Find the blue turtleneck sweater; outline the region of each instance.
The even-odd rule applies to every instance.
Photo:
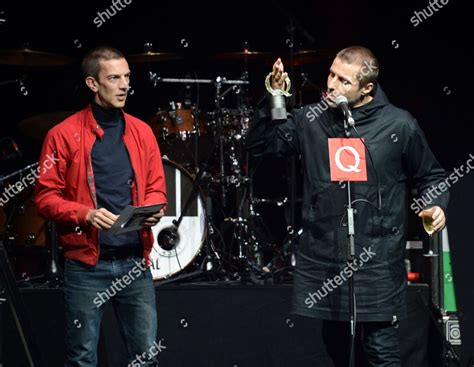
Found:
[[[107,109],[92,102],[92,111],[95,118],[104,132],[102,139],[97,137],[91,152],[94,177],[96,187],[98,208],[104,208],[115,214],[119,214],[128,205],[132,205],[132,199],[131,184],[134,179],[134,174],[132,169],[128,152],[123,141],[123,135],[125,127],[125,122],[121,109]],[[138,246],[140,242],[138,231],[130,232],[113,236],[109,235],[107,231],[100,231],[99,237],[99,241],[101,248],[123,246]]]

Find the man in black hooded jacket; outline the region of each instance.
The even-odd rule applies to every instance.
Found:
[[[372,52],[365,47],[351,46],[339,52],[332,63],[327,80],[327,89],[320,102],[293,111],[282,121],[272,121],[268,98],[261,100],[246,138],[247,149],[256,157],[271,153],[282,155],[301,155],[304,175],[303,214],[303,232],[298,246],[293,291],[293,313],[323,319],[325,325],[342,325],[348,330],[349,311],[348,280],[353,277],[355,292],[356,324],[362,335],[365,354],[369,366],[400,366],[400,346],[397,321],[407,316],[405,297],[406,288],[405,251],[408,209],[408,182],[413,182],[420,195],[430,192],[446,179],[445,172],[434,156],[416,120],[406,111],[392,105],[377,82],[379,64]],[[329,145],[333,138],[345,138],[344,117],[336,104],[337,96],[346,96],[356,127],[349,130],[351,140],[360,140],[366,157],[367,181],[351,182],[351,193],[354,211],[355,247],[355,260],[349,264],[347,254],[348,243],[347,210],[348,195],[346,183],[331,180]],[[433,231],[440,231],[445,225],[445,215],[449,197],[448,192],[435,191],[440,195],[434,195],[429,208],[418,215],[433,218]],[[272,90],[282,90],[289,81],[279,58],[275,63],[270,78]],[[339,340],[338,354],[343,355],[341,345],[346,346],[345,340]],[[329,351],[334,346],[327,345]]]

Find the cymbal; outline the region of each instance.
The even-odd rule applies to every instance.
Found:
[[[61,122],[68,117],[75,113],[75,111],[58,111],[38,115],[27,118],[19,122],[18,129],[25,135],[33,139],[38,140],[43,140],[49,130],[54,126]]]
[[[12,50],[0,50],[0,64],[8,65],[27,66],[56,66],[69,64],[73,62],[73,59],[67,56],[45,52],[37,51],[32,50],[27,48]]]
[[[129,55],[126,57],[129,62],[134,63],[141,63],[152,62],[167,61],[178,60],[182,58],[182,57],[174,53],[168,53],[148,51],[147,52],[136,54]]]
[[[243,60],[252,61],[267,61],[272,59],[273,54],[269,52],[263,52],[255,51],[246,50],[239,52],[230,52],[218,54],[214,55],[214,58],[218,60],[229,61],[245,61]]]
[[[294,66],[297,66],[311,64],[315,64],[331,60],[336,54],[332,52],[327,50],[311,50],[304,50],[293,53],[294,61]],[[287,59],[289,60],[290,56],[288,55]]]

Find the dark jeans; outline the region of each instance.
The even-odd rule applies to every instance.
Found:
[[[132,366],[144,365],[151,366],[157,366],[157,362],[152,349],[156,340],[157,328],[157,321],[154,286],[150,269],[146,270],[140,257],[130,257],[125,259],[107,260],[101,260],[93,267],[74,260],[66,259],[64,275],[64,295],[66,310],[66,367],[95,367],[97,363],[97,348],[102,318],[105,304],[111,301],[117,318],[121,334],[125,342],[128,362]]]
[[[377,367],[401,367],[400,350],[400,341],[398,324],[394,325],[390,322],[357,322],[355,346],[362,346],[365,355],[355,352],[356,366]],[[349,362],[349,322],[344,322],[323,320],[323,337],[327,351],[333,362],[334,367],[347,367]]]

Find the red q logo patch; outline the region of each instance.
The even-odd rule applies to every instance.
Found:
[[[330,164],[331,181],[367,181],[367,168],[366,163],[365,148],[362,141],[357,138],[329,138],[328,140]]]

